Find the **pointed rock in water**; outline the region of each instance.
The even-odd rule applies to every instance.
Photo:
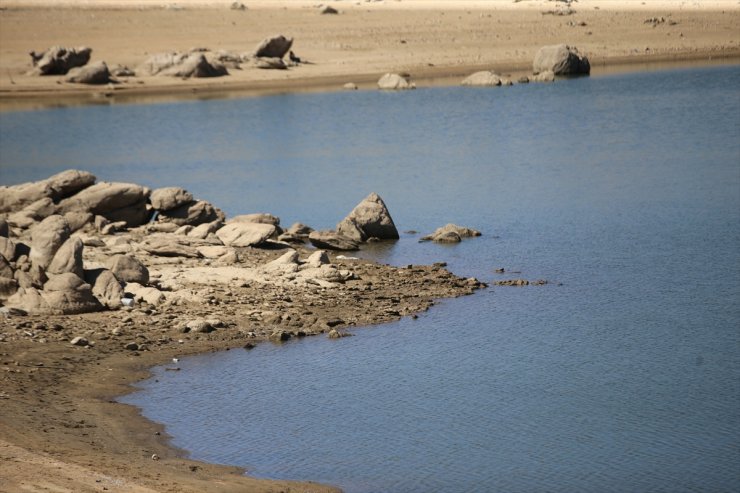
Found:
[[[370,194],[353,209],[349,215],[337,225],[336,232],[358,241],[366,241],[370,238],[387,239],[398,239],[399,235],[394,223],[384,202],[375,192]]]

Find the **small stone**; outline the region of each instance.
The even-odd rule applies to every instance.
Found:
[[[134,342],[129,342],[131,343],[127,343],[124,347],[126,350],[135,351],[139,349],[139,345],[138,344]]]
[[[88,346],[89,344],[88,340],[83,337],[75,337],[69,342],[73,345],[78,346]]]

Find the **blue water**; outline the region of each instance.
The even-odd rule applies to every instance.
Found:
[[[91,170],[101,179],[131,181],[152,186],[181,185],[232,214],[265,211],[319,228],[332,227],[366,194],[375,190],[385,199],[399,229],[427,232],[449,221],[481,229],[485,235],[451,247],[417,242],[417,234],[405,233],[398,242],[365,249],[361,255],[398,265],[446,261],[453,272],[487,281],[513,277],[551,280],[547,287],[491,288],[470,297],[444,301],[419,318],[357,331],[355,337],[332,341],[321,338],[183,359],[181,372],[155,371],[155,378],[124,400],[139,405],[147,417],[165,424],[174,444],[189,451],[194,458],[243,466],[254,476],[321,481],[339,485],[348,492],[498,491],[503,492],[728,492],[740,490],[740,218],[740,66],[607,76],[489,90],[438,88],[402,93],[360,92],[139,106],[67,108],[37,112],[0,114],[0,182],[11,183],[40,178],[70,166]],[[497,267],[522,273],[495,275]]]

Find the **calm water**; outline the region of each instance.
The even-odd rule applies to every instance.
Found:
[[[429,231],[449,221],[481,229],[485,236],[450,247],[418,242],[415,234],[361,253],[394,264],[446,261],[454,272],[494,282],[497,266],[522,273],[502,276],[554,281],[545,287],[493,288],[463,299],[447,300],[419,318],[356,332],[356,337],[332,341],[322,338],[183,359],[181,372],[154,371],[156,377],[124,401],[142,406],[147,417],[166,424],[175,444],[199,459],[243,466],[256,476],[324,481],[342,486],[347,492],[728,492],[740,490],[740,199],[740,66],[621,75],[489,90],[438,88],[398,94],[371,92],[279,96],[260,99],[137,106],[76,108],[0,115],[0,182],[11,183],[40,178],[67,167],[89,169],[105,180],[133,181],[151,186],[181,185],[233,214],[265,211],[317,227],[333,227],[365,194],[376,190],[386,201],[400,230]]]

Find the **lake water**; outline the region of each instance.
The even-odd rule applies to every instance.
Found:
[[[348,492],[738,492],[740,479],[740,66],[613,75],[495,89],[432,88],[403,93],[355,92],[137,106],[71,108],[0,115],[0,182],[11,183],[41,178],[71,166],[92,171],[101,179],[184,187],[223,208],[228,215],[264,211],[320,228],[333,227],[362,197],[375,190],[385,199],[399,229],[429,232],[448,221],[480,229],[485,235],[451,247],[417,242],[418,235],[404,232],[400,241],[364,250],[361,255],[397,265],[446,261],[453,272],[490,282],[507,278],[548,279],[546,287],[492,287],[473,296],[444,301],[419,318],[355,331],[356,336],[335,341],[319,338],[182,359],[180,373],[155,369],[155,377],[123,401],[141,406],[146,417],[165,424],[175,443],[197,459],[242,466],[259,477],[315,480],[339,485]],[[521,273],[495,274],[496,267]]]

